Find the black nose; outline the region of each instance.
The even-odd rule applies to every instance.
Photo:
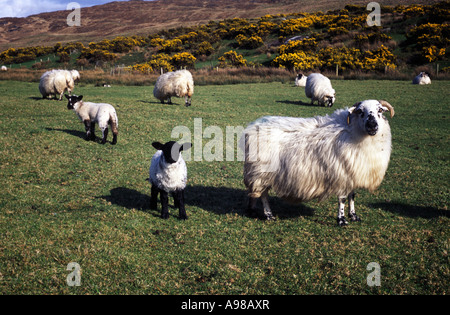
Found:
[[[367,120],[366,124],[366,128],[367,132],[371,135],[373,135],[377,132],[378,128],[378,124],[374,116],[370,115]]]

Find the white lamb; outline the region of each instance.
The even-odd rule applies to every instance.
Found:
[[[311,105],[317,100],[319,105],[327,106],[331,107],[335,101],[335,96],[336,92],[332,87],[331,82],[328,78],[318,73],[314,73],[309,75],[306,82],[305,91],[306,96],[311,99]]]
[[[172,104],[171,97],[174,96],[181,97],[185,97],[185,106],[191,106],[191,98],[194,92],[194,83],[192,75],[188,70],[179,70],[174,72],[168,72],[161,75],[157,80],[153,91],[154,97],[160,100],[162,104],[164,104],[164,100],[168,100],[168,104]]]
[[[413,84],[417,84],[422,85],[431,84],[431,80],[429,76],[426,72],[420,72],[419,75],[418,75],[414,78],[412,82]]]
[[[74,82],[70,71],[64,70],[53,70],[45,72],[40,79],[39,89],[44,99],[55,94],[55,98],[59,94],[59,100],[62,100],[63,93],[67,90],[70,95],[74,88]]]
[[[300,74],[297,75],[295,79],[295,86],[301,87],[305,87],[306,86],[307,76],[304,75],[300,73]]]
[[[249,201],[248,210],[255,214],[257,198],[261,198],[264,208],[265,219],[274,219],[268,201],[268,192],[272,188],[278,196],[292,202],[300,202],[316,199],[322,200],[332,195],[337,195],[339,200],[338,225],[342,226],[348,224],[344,216],[345,197],[349,198],[349,214],[351,221],[360,221],[354,210],[354,190],[363,188],[373,191],[381,184],[389,163],[391,151],[391,135],[389,123],[382,113],[389,110],[392,118],[394,114],[394,108],[385,101],[367,100],[359,103],[348,109],[340,109],[329,115],[310,118],[300,118],[268,116],[258,119],[246,128],[241,139],[241,148],[245,147],[244,182],[248,190]]]
[[[68,104],[67,106],[69,110],[74,110],[80,120],[84,123],[86,132],[86,140],[95,140],[95,123],[97,123],[102,132],[102,144],[106,143],[108,132],[108,126],[109,124],[114,135],[111,144],[115,145],[117,143],[118,127],[118,118],[114,107],[110,104],[102,103],[82,102],[83,95],[78,96],[74,95],[71,96],[65,95],[68,100]]]
[[[1,71],[6,71],[9,69],[7,67],[3,65],[2,67],[1,65]]]
[[[153,142],[152,145],[158,151],[153,155],[149,172],[149,180],[151,184],[151,195],[150,208],[156,210],[157,206],[157,198],[159,193],[162,207],[161,217],[165,219],[169,218],[168,205],[168,194],[171,193],[174,199],[175,207],[179,207],[179,215],[180,219],[187,219],[184,201],[184,190],[186,186],[187,178],[187,169],[185,161],[181,155],[181,151],[189,149],[192,145],[191,143],[185,143],[181,145],[174,141],[170,141],[162,145],[160,142]]]

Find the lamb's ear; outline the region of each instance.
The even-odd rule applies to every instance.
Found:
[[[84,95],[81,95],[77,97],[77,100],[80,101],[82,100],[83,96]]]
[[[187,142],[183,144],[182,144],[179,150],[181,153],[181,151],[185,151],[191,148],[192,147],[192,143]]]
[[[348,110],[349,113],[347,117],[347,123],[349,126],[350,122],[350,117],[353,113],[358,114],[362,111],[359,108],[359,107],[362,102],[358,102],[356,103],[351,107]]]
[[[71,98],[66,94],[64,94],[67,99]]]
[[[164,145],[159,142],[153,142],[152,145],[155,149],[160,150],[162,150],[163,146]]]

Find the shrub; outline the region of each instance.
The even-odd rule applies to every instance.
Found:
[[[242,67],[247,66],[247,62],[243,57],[242,55],[238,55],[235,51],[230,50],[230,51],[224,53],[224,55],[218,58],[219,62],[219,68],[236,67]]]

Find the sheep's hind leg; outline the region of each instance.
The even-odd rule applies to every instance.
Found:
[[[183,220],[185,220],[188,218],[185,209],[184,194],[184,190],[178,190],[174,192],[174,200],[175,206],[179,208],[179,218]]]
[[[267,190],[263,192],[261,196],[261,200],[263,205],[264,212],[264,216],[266,220],[274,220],[276,219],[273,215],[271,211],[268,199],[268,190]]]
[[[342,197],[342,196],[338,198],[339,204],[339,210],[337,220],[338,225],[342,227],[348,225],[348,223],[345,218],[345,213],[344,215],[346,197]]]
[[[248,199],[248,203],[247,207],[246,212],[247,215],[254,218],[257,217],[257,209],[256,211],[257,198],[249,197]]]
[[[168,192],[164,191],[165,190],[160,190],[161,208],[162,206],[161,213],[161,218],[166,219],[170,218],[169,217],[168,206]]]
[[[354,203],[355,194],[356,193],[352,192],[348,195],[349,203],[349,215],[350,221],[354,222],[358,222],[362,220],[356,215]]]

